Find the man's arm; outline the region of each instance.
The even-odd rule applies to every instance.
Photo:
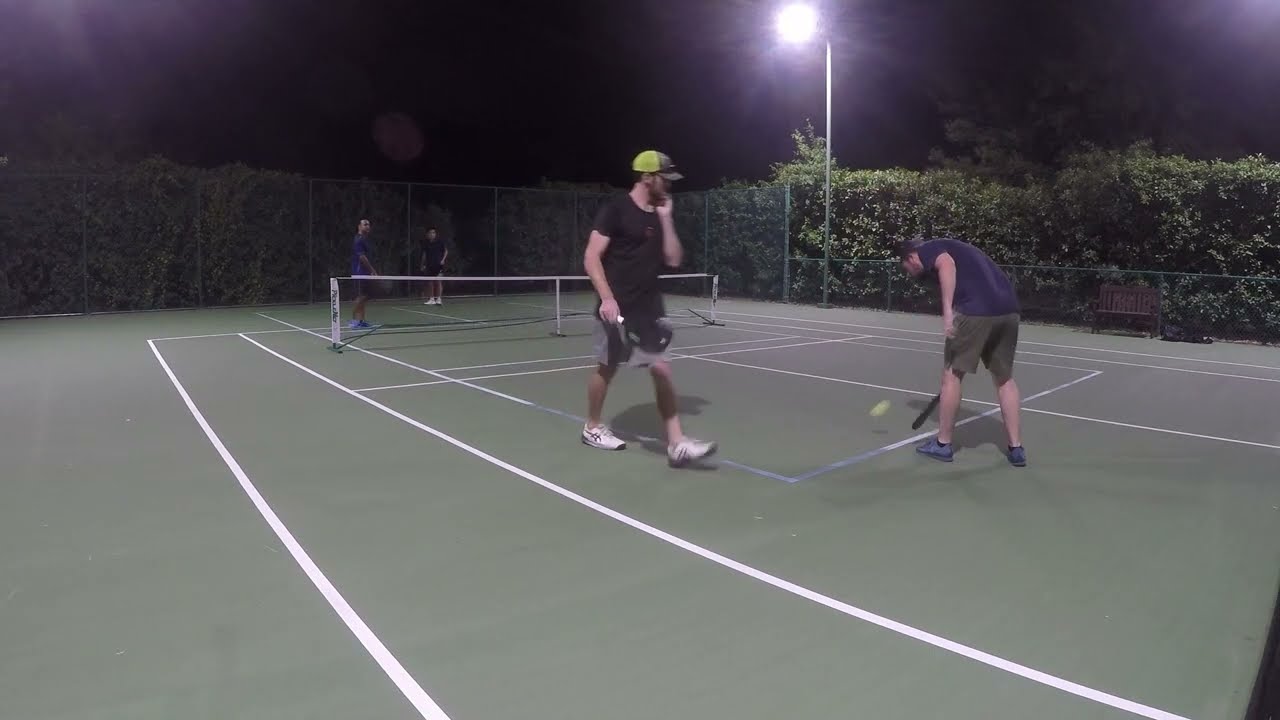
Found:
[[[663,250],[664,260],[669,268],[678,268],[683,260],[683,248],[675,227],[673,217],[673,199],[668,197],[663,205],[658,206],[657,210],[663,234]]]
[[[613,301],[613,296],[605,275],[602,261],[602,257],[610,241],[608,237],[602,234],[597,230],[593,230],[590,234],[584,256],[584,263],[586,271],[597,293],[603,301]]]
[[[944,328],[950,333],[954,316],[953,311],[953,304],[956,282],[956,268],[953,258],[948,254],[944,252],[938,255],[934,262],[934,266],[938,274],[941,293],[942,314],[944,321]]]

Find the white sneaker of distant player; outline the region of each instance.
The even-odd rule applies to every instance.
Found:
[[[611,430],[605,426],[600,426],[593,428],[584,426],[581,437],[583,443],[595,448],[609,450],[620,450],[626,447],[625,442],[615,436]]]

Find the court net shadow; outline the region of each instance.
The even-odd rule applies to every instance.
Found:
[[[639,443],[645,450],[665,457],[667,452],[666,434],[664,425],[655,401],[639,404],[622,410],[609,421],[609,425],[618,436],[630,443]],[[699,416],[703,409],[710,404],[705,398],[687,395],[677,395],[677,408],[681,419]],[[689,465],[690,469],[711,470],[715,467],[704,462]],[[697,433],[690,430],[685,423],[685,432],[694,437],[698,437]]]

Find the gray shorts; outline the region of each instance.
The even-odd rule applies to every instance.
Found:
[[[667,361],[671,359],[669,348],[659,353],[652,353],[646,352],[637,347],[632,350],[631,356],[624,364],[611,356],[610,331],[606,327],[604,321],[597,319],[593,326],[592,338],[594,355],[597,362],[608,367],[616,367],[622,365],[641,368],[648,367],[659,361]],[[660,318],[657,322],[667,330],[671,330],[673,326],[666,318]]]

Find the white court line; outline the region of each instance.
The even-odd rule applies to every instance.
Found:
[[[650,536],[746,576],[851,617],[1037,683],[1111,707],[1154,720],[1188,720],[1183,717],[1057,677],[962,644],[840,601],[745,564],[647,524],[553,483],[424,424],[353,390],[245,336],[241,336],[247,341],[285,362],[339,390],[455,447],[569,500]]]
[[[594,364],[576,366],[497,374],[463,378],[468,381],[472,381],[525,376],[588,369],[596,366]],[[408,389],[447,384],[451,384],[454,380],[436,380],[414,383],[371,387],[355,389],[355,392],[364,393],[392,390]]]
[[[347,349],[370,355],[397,365],[429,375],[445,381],[456,383],[498,397],[508,400],[527,407],[535,407],[534,403],[482,386],[473,384],[461,379],[451,378],[435,371],[419,367],[392,357],[352,345],[348,345]],[[255,313],[262,317],[317,337],[331,343],[331,338],[316,332],[311,331],[262,313]]]
[[[1036,413],[1070,419],[1099,423],[1114,426],[1177,435],[1187,437],[1210,440],[1276,450],[1280,450],[1280,445],[1269,444],[1232,438],[1221,437],[1147,426],[1103,419],[1079,416],[1063,413],[1037,409],[1023,408],[1024,412]]]
[[[1060,413],[1033,408],[1021,407],[1022,412],[1048,415],[1121,427],[1229,443],[1280,450],[1280,446],[1232,438],[1208,435],[1155,427],[1139,425],[1097,418]],[[723,360],[708,358],[704,361],[739,367],[826,381],[931,397],[934,393],[880,385],[762,366],[746,364]],[[961,402],[998,407],[998,403],[975,400],[965,398]],[[695,359],[704,359],[697,355],[684,356]]]
[[[860,335],[845,339],[827,339],[776,346],[745,348],[692,355],[673,355],[673,358],[704,357],[782,349],[796,347],[844,342],[859,339]],[[460,378],[469,381],[536,375],[594,368],[596,363],[585,365],[499,374]],[[450,383],[450,379],[433,381],[357,389],[356,392],[362,393],[387,390],[423,387]],[[714,344],[704,347],[713,347],[718,346]]]
[[[862,342],[848,343],[861,347],[866,347],[940,355],[945,354],[941,351],[879,344]],[[1094,371],[1087,369],[1021,360],[1017,360],[1017,364],[1066,370],[1085,373],[1102,371]],[[869,337],[880,337],[878,336],[866,336]]]
[[[348,628],[425,720],[449,720],[448,716],[417,682],[366,624],[315,563],[270,506],[202,414],[159,351],[154,341],[148,339],[148,345],[198,424],[262,516],[308,577]],[[241,332],[240,337],[257,344]]]
[[[307,330],[300,329],[279,329],[247,331],[206,334],[152,338],[148,339],[148,342],[158,342],[163,341],[196,339],[226,337],[236,337],[242,334],[256,335],[263,334],[273,334],[298,332]],[[330,328],[314,328],[315,331],[325,331]]]
[[[1190,362],[1226,365],[1280,371],[1280,366],[1271,366],[1178,356],[1174,356],[1082,346],[1075,346],[1020,340],[1020,344],[1032,345],[1099,352],[1185,361]],[[855,328],[884,330],[907,333],[936,335],[936,331],[927,331],[820,320],[725,311],[717,308],[717,315],[730,315],[824,324]]]
[[[1109,360],[1098,358],[1071,356],[1052,353],[1042,353],[1018,349],[1018,356],[1025,355],[1082,361],[1089,363],[1099,363],[1219,377],[1275,383],[1280,383],[1280,378],[1275,379],[1165,366]],[[737,328],[736,323],[783,329],[804,330],[815,332],[833,334],[843,334],[844,331],[755,322],[745,321],[732,321],[736,324],[730,327],[747,332],[745,328]],[[875,335],[868,335],[869,338],[933,345],[945,345],[942,341]],[[832,323],[854,327],[858,326],[851,324]],[[1024,343],[1020,340],[1019,345]]]
[[[937,434],[937,430],[930,430],[896,442],[796,476],[796,481],[803,481],[865,460],[897,449]],[[1059,391],[1099,376],[1104,371],[1093,371],[1084,376],[1022,399],[1020,403],[1026,403]],[[1001,408],[997,406],[974,416],[957,421],[954,425],[955,428],[1001,412]]]
[[[437,369],[437,372],[449,372],[529,364],[575,360],[592,359],[596,355],[581,355],[575,356],[560,357],[486,364]],[[783,339],[801,339],[800,336],[779,335],[775,338],[764,338],[758,339],[685,346],[682,350],[743,344],[770,342]]]

